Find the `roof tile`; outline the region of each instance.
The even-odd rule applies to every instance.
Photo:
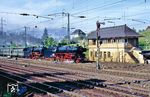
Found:
[[[100,35],[102,39],[108,38],[112,38],[127,37],[140,37],[140,35],[130,28],[128,26],[124,25],[120,25],[120,26],[109,27],[103,28],[100,29],[99,34]],[[88,34],[88,39],[96,39],[96,31],[92,31],[92,32]]]

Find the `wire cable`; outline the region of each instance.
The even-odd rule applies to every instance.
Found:
[[[123,2],[127,0],[119,0],[119,1],[108,4],[102,6],[89,9],[82,11],[78,11],[80,12],[73,13],[73,15],[76,14],[83,13],[84,12],[91,11],[102,8],[109,6],[115,5],[122,2]]]

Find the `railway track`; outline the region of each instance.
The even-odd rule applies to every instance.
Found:
[[[60,95],[64,95],[64,97],[71,97],[69,96],[76,97],[83,97],[83,95],[82,95],[68,91],[64,89],[50,85],[40,82],[41,80],[36,79],[38,78],[29,79],[25,77],[20,76],[17,74],[10,72],[12,73],[8,72],[10,73],[7,72],[6,74],[6,71],[1,70],[0,72],[0,76],[7,77],[5,78],[11,79],[17,82],[18,83],[20,83],[25,84],[25,85],[35,89],[41,91],[45,93],[49,96],[56,97],[60,97],[58,96]],[[59,95],[55,95],[56,93],[59,94]]]
[[[38,88],[40,87],[35,87],[35,86],[28,84],[30,83],[26,83],[22,82],[26,79],[22,78],[21,78],[13,74],[7,73],[0,71],[0,77],[3,77],[15,82],[15,83],[20,84],[22,84],[28,87],[39,91],[46,94],[51,97],[59,97],[57,95],[53,94],[48,91],[44,89]],[[52,90],[51,88],[50,90]],[[31,81],[31,80],[30,79],[30,81]]]
[[[85,85],[82,84],[80,84],[80,88],[82,86],[82,87],[86,88]],[[77,87],[79,87],[79,83],[75,85],[77,85]],[[80,96],[79,94],[76,95],[78,97]],[[12,73],[17,73],[15,69],[15,72]],[[72,83],[71,84],[75,84],[75,82]],[[31,79],[28,79],[33,82]],[[10,69],[14,71],[14,69]],[[38,80],[38,83],[40,80]],[[46,85],[49,85],[49,84],[46,84]],[[70,96],[73,96],[73,95],[70,95]],[[16,75],[18,77],[18,75]],[[54,85],[52,86],[53,87]],[[76,94],[76,93],[73,93]],[[18,73],[20,73],[18,72]],[[9,67],[10,68],[10,67]],[[8,68],[7,68],[8,69]],[[14,75],[14,74],[13,74]],[[22,78],[22,77],[21,77]],[[37,80],[37,79],[36,79]],[[43,79],[44,80],[44,79]],[[34,82],[35,82],[35,81]],[[53,83],[54,84],[54,83]],[[43,84],[42,85],[43,85]],[[56,84],[55,84],[56,85]],[[86,86],[87,86],[87,85]],[[64,90],[63,91],[64,91]],[[66,91],[66,90],[65,90]],[[62,95],[62,94],[61,94]],[[63,94],[64,95],[64,94]],[[66,96],[65,97],[66,97]]]
[[[143,72],[136,72],[128,71],[118,70],[107,68],[109,69],[105,69],[101,71],[96,71],[94,67],[90,68],[92,67],[88,66],[86,68],[86,64],[84,67],[86,69],[84,69],[85,71],[94,72],[98,72],[104,74],[108,74],[116,76],[132,77],[134,78],[143,79],[150,79],[150,74],[146,72],[147,73]],[[46,66],[50,64],[48,63],[45,63],[45,60],[43,64],[43,62],[27,59],[23,59],[18,61],[14,60],[13,59],[14,64],[18,63],[19,62],[21,64],[28,64],[26,65],[31,64],[37,64],[35,65],[39,64],[37,65],[44,64]],[[79,70],[77,69],[84,70],[79,67],[83,65],[68,65],[66,66],[62,65],[64,66],[58,65],[51,65],[52,67],[65,68]],[[137,67],[139,66],[139,65],[137,66],[128,66],[125,68],[130,67],[134,67],[132,68]],[[12,60],[8,60],[7,62],[10,62],[8,61],[12,62]],[[54,63],[49,63],[51,64],[52,64]],[[115,66],[114,66],[114,67],[118,68]],[[63,62],[62,64],[64,64]]]
[[[100,91],[103,91],[104,92],[105,89],[105,92],[107,92],[107,94],[109,94],[109,92],[110,92],[110,94],[112,94],[112,95],[114,94],[117,95],[117,93],[115,92],[114,91],[112,92],[112,90],[118,91],[119,90],[118,86],[117,89],[113,87],[109,87],[109,88],[107,87],[107,89],[106,88],[104,89],[104,88],[99,88],[98,86],[96,89],[92,89],[92,92],[94,90],[94,91],[98,91],[99,90],[99,93],[100,93]],[[122,92],[122,95],[125,95],[126,94],[126,96],[129,96],[130,97],[134,95],[131,93],[122,90],[122,89],[120,89],[120,92]],[[61,78],[61,77],[58,78],[60,80],[61,79],[62,82],[62,79],[65,81],[65,80],[75,80],[75,79]],[[32,72],[31,71],[28,71],[23,73],[29,73],[29,72],[32,73],[33,71],[37,71],[37,70],[35,70],[35,67],[34,67],[34,70],[32,70]],[[45,69],[43,67],[40,68],[38,67],[39,69],[38,70],[41,72],[40,70],[45,70],[46,68]],[[141,94],[136,94],[136,96],[142,96]],[[84,84],[81,84],[81,82],[77,82],[79,86],[79,83],[82,85]],[[12,71],[17,71],[17,70],[12,70]],[[143,97],[148,97],[145,95]],[[118,93],[119,95],[118,96],[120,95],[121,93]],[[130,96],[128,95],[127,94],[130,94]],[[18,74],[20,71],[18,71]],[[49,82],[51,79],[49,79]],[[57,80],[55,80],[56,82]],[[79,90],[78,92],[80,92]],[[54,72],[55,70],[53,71]],[[44,71],[41,71],[44,72]],[[85,83],[85,82],[82,82]],[[128,90],[126,89],[126,90]],[[90,92],[88,91],[88,92]],[[108,91],[110,91],[108,92]],[[8,69],[8,68],[7,68]],[[33,69],[33,68],[32,68]],[[41,68],[42,68],[42,69]],[[52,73],[52,72],[51,72]],[[56,77],[56,76],[55,76]],[[79,79],[79,78],[78,78]],[[85,85],[84,85],[85,86]],[[77,86],[76,86],[77,87]],[[115,86],[116,87],[116,86]],[[111,90],[111,91],[110,90]],[[85,91],[84,91],[85,92]],[[87,94],[88,94],[88,93]],[[91,93],[92,94],[92,93]],[[132,94],[132,95],[131,94]],[[134,94],[135,95],[135,94]],[[116,97],[116,96],[115,97]]]

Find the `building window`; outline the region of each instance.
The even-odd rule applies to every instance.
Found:
[[[109,51],[108,54],[108,58],[111,57],[111,53]]]
[[[114,44],[116,41],[116,39],[113,39]]]
[[[124,41],[122,39],[118,39],[118,42],[121,43]]]
[[[111,39],[108,39],[108,43],[111,43]]]
[[[125,41],[122,39],[120,39],[120,42],[123,43]]]
[[[100,40],[99,42],[100,46],[103,42],[103,40]]]
[[[104,52],[104,60],[106,57],[106,52]]]
[[[97,51],[95,51],[95,57],[97,57]]]
[[[128,39],[125,39],[125,43],[128,43]]]
[[[93,55],[92,50],[90,53],[91,58]]]
[[[96,45],[96,40],[93,40],[92,43],[92,45]]]
[[[102,40],[103,43],[106,43],[106,40]]]
[[[116,39],[116,43],[119,43],[119,39]]]

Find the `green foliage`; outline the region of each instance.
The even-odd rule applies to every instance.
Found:
[[[48,37],[48,31],[45,27],[44,32],[42,36],[42,41],[46,41],[44,40],[47,39]]]
[[[67,39],[63,39],[58,45],[62,46],[63,45],[67,45],[67,41],[68,43]]]
[[[146,41],[145,43],[144,39],[140,38],[139,45],[142,46],[146,46]]]
[[[17,47],[18,47],[17,44],[12,41],[10,43],[10,47],[14,48]]]
[[[51,37],[49,37],[45,39],[44,42],[44,46],[47,47],[57,45],[57,42]]]
[[[86,52],[84,52],[86,58],[88,59],[89,57],[89,49],[87,47],[86,50],[87,48]]]
[[[140,37],[139,40],[139,45],[144,49],[146,49],[150,47],[150,37],[149,39],[150,35],[150,31],[144,31],[139,33],[144,37]]]
[[[14,47],[19,47],[14,43],[10,45],[12,46],[10,47],[16,48]]]

